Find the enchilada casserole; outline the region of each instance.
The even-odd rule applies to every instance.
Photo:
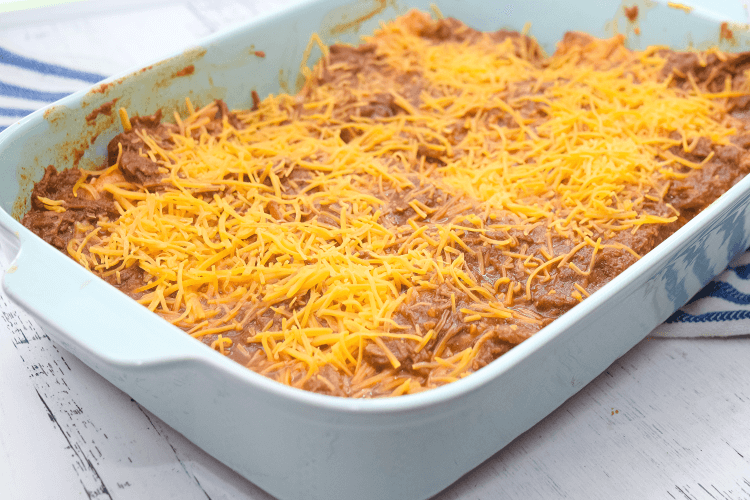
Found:
[[[601,41],[583,33],[568,33],[548,58],[532,38],[512,31],[478,32],[453,19],[439,19],[414,11],[384,26],[359,46],[319,45],[323,55],[298,95],[253,96],[252,109],[231,111],[221,100],[197,108],[187,99],[185,114],[122,117],[124,130],[108,146],[108,165],[97,170],[48,168],[32,193],[32,207],[22,222],[39,236],[174,325],[232,359],[279,382],[315,392],[348,397],[395,396],[437,387],[473,373],[531,336],[614,278],[738,182],[750,169],[748,120],[750,54],[729,54],[714,50],[677,53],[661,46],[636,52],[625,49],[623,36]]]

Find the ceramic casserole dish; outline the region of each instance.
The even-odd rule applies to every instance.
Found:
[[[30,190],[50,163],[60,169],[87,162],[103,164],[107,144],[121,129],[116,113],[95,113],[115,104],[134,114],[151,114],[160,108],[184,110],[184,98],[203,104],[220,97],[232,108],[251,107],[251,90],[263,95],[299,89],[302,57],[311,35],[317,32],[325,43],[356,42],[380,23],[417,8],[428,11],[433,3],[444,13],[480,30],[520,29],[530,21],[532,34],[549,54],[567,30],[580,30],[605,38],[619,32],[628,35],[627,46],[636,50],[656,43],[678,49],[718,45],[729,52],[744,47],[750,38],[737,28],[731,39],[722,38],[721,20],[703,12],[639,0],[638,35],[619,1],[535,2],[487,2],[483,0],[323,0],[304,3],[211,38],[171,58],[110,79],[26,117],[0,134],[0,249],[13,261],[2,281],[7,294],[31,314],[52,338],[193,442],[254,483],[279,498],[373,499],[380,498],[421,499],[434,495],[512,441],[586,385],[684,303],[750,243],[750,179],[744,179],[675,234],[587,300],[485,368],[460,381],[419,394],[376,400],[352,400],[311,393],[283,386],[234,363],[147,310],[35,236],[18,222],[29,206]],[[309,65],[321,54],[313,50]]]

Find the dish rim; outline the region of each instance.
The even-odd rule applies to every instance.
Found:
[[[725,211],[745,192],[750,190],[750,174],[727,191],[682,227],[627,269],[583,301],[532,336],[481,369],[459,380],[414,394],[379,398],[349,398],[316,393],[285,385],[262,375],[227,358],[196,339],[184,336],[186,342],[197,342],[205,348],[193,355],[151,360],[145,362],[121,360],[107,353],[88,351],[105,363],[124,371],[148,369],[175,363],[199,363],[233,377],[237,377],[239,381],[278,399],[316,409],[366,415],[404,413],[423,410],[451,402],[483,388],[563,334],[617,294],[658,266],[673,252],[682,248],[693,235]],[[17,137],[28,133],[34,125],[45,120],[44,115],[49,109],[65,107],[64,113],[82,113],[81,102],[94,88],[108,84],[114,84],[107,98],[111,98],[131,77],[150,65],[155,66],[186,53],[204,49],[275,19],[284,17],[301,8],[322,4],[326,0],[311,0],[289,4],[278,10],[260,15],[248,21],[202,38],[184,50],[128,69],[50,104],[19,120],[0,133],[0,151]],[[19,245],[8,267],[23,257],[25,247],[33,254],[50,255],[61,253],[26,228],[0,206],[0,224],[16,236]],[[696,7],[690,15],[702,17],[719,25],[722,21],[718,14]],[[165,325],[185,334],[182,330],[146,309],[154,327]],[[111,286],[76,263],[79,275],[97,278],[101,284]],[[3,287],[15,301],[19,301],[9,286],[3,273]],[[75,339],[75,334],[64,332],[66,336]],[[86,349],[86,344],[78,343],[78,347]],[[123,293],[123,299],[132,299]]]

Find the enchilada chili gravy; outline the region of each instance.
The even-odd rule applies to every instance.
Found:
[[[496,131],[503,138],[529,127],[525,137],[532,139],[548,116],[556,81],[522,81],[507,85],[501,99],[507,104],[465,108],[435,136],[407,130],[417,110],[442,105],[446,99],[441,82],[428,81],[422,66],[393,64],[388,47],[401,31],[417,37],[427,46],[446,47],[446,55],[489,41],[504,50],[501,55],[533,69],[546,69],[568,58],[578,67],[607,73],[624,67],[623,78],[637,81],[643,76],[629,69],[633,57],[618,38],[602,41],[580,33],[567,33],[553,58],[545,58],[534,40],[515,32],[480,33],[453,19],[432,20],[414,12],[358,47],[334,45],[309,77],[304,91],[273,107],[289,109],[286,125],[296,120],[316,120],[320,137],[333,135],[342,148],[354,145],[364,151],[373,133],[372,124],[401,122],[404,143],[378,159],[386,171],[398,173],[401,183],[367,172],[357,189],[379,200],[377,222],[395,237],[379,256],[368,250],[356,250],[361,262],[401,253],[421,227],[461,226],[460,242],[450,242],[452,259],[460,252],[466,279],[426,273],[422,279],[405,278],[398,285],[401,300],[383,329],[413,337],[383,336],[378,341],[368,338],[351,348],[345,370],[335,362],[310,365],[284,355],[277,337],[270,346],[259,341],[259,332],[288,330],[301,305],[320,297],[315,288],[265,303],[262,297],[229,302],[217,317],[231,312],[237,327],[201,336],[195,322],[179,319],[187,304],[172,312],[154,307],[159,314],[236,361],[284,383],[325,394],[354,397],[396,395],[435,387],[480,369],[557,318],[633,264],[745,176],[750,168],[750,134],[746,133],[750,97],[743,95],[750,54],[684,53],[654,48],[647,57],[663,60],[656,80],[679,92],[716,94],[725,114],[714,119],[735,130],[727,139],[714,141],[697,130],[690,136],[677,129],[658,134],[659,155],[652,160],[670,170],[668,181],[656,186],[644,186],[644,198],[637,200],[639,217],[653,216],[655,223],[639,223],[623,231],[582,221],[572,230],[553,230],[553,216],[519,215],[504,205],[465,189],[449,170],[456,159],[476,153],[464,147],[477,129]],[[249,111],[229,111],[221,100],[194,111],[203,120],[197,127],[163,122],[161,114],[131,118],[132,129],[116,136],[108,146],[108,175],[73,169],[58,171],[51,165],[33,189],[30,208],[22,223],[53,246],[79,260],[94,255],[99,235],[81,243],[97,223],[117,221],[125,209],[116,192],[102,188],[105,177],[135,192],[161,194],[175,188],[168,161],[153,150],[174,151],[184,146],[175,134],[201,141],[201,137],[238,136],[267,110],[262,103]],[[280,224],[314,221],[327,228],[341,228],[343,203],[314,202],[296,217],[287,201],[302,194],[323,193],[311,163],[322,160],[312,152],[301,162],[288,161],[277,171],[283,197],[261,207],[268,218]],[[133,259],[128,264],[94,269],[100,277],[147,306],[155,277]],[[478,286],[493,293],[478,298],[510,313],[505,317],[481,313],[490,309],[477,309]],[[232,193],[232,186],[195,193],[203,201]],[[332,103],[324,102],[316,89],[343,89]],[[594,126],[582,120],[575,130],[583,135]],[[456,72],[473,73],[468,54],[466,66],[456,65]],[[533,277],[534,269],[555,258],[559,259]],[[337,333],[337,324],[320,320],[319,325]],[[271,190],[275,181],[268,175],[259,182]],[[599,105],[593,100],[581,108],[588,112]],[[212,301],[203,296],[200,301],[207,309]],[[544,209],[556,215],[561,207]]]

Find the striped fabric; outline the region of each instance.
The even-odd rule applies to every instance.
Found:
[[[739,256],[718,276],[696,295],[684,306],[653,331],[651,337],[708,337],[746,335],[750,335],[750,250]]]
[[[82,71],[30,58],[0,47],[0,133],[10,125],[37,109],[62,98],[73,92],[104,79],[105,75]]]
[[[724,336],[750,334],[750,250],[734,261],[729,268],[708,285],[685,306],[652,332],[651,336],[672,337]],[[0,47],[0,133],[10,125],[33,111],[103,79],[105,75],[83,71],[30,58]]]

